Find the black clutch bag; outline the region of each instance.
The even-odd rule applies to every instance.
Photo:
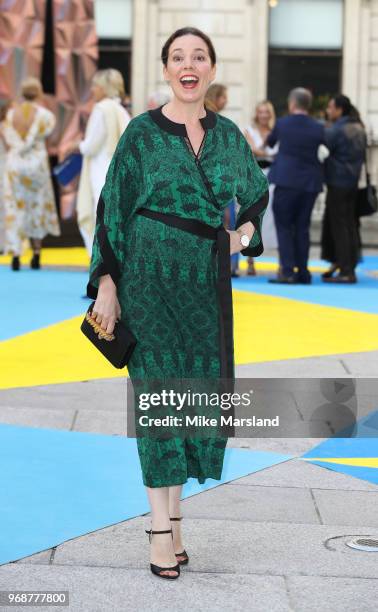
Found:
[[[89,307],[81,326],[81,330],[84,334],[92,343],[115,367],[120,369],[126,366],[130,359],[137,342],[135,337],[132,333],[121,321],[117,321],[112,334],[106,333],[91,315],[92,310],[95,303],[94,301]]]

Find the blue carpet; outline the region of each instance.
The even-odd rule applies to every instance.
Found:
[[[378,278],[369,277],[363,274],[359,275],[359,283],[348,285],[328,285],[322,282],[319,274],[314,273],[313,276],[313,281],[311,285],[286,285],[272,284],[268,283],[267,277],[260,276],[254,277],[244,277],[233,279],[232,285],[235,290],[248,291],[255,293],[292,299],[309,303],[348,309],[373,314],[378,314]],[[275,276],[270,273],[269,277]]]
[[[149,508],[141,473],[135,440],[125,437],[22,427],[0,424],[0,489],[2,496],[0,507],[0,564],[7,563],[53,547],[71,539],[148,512]],[[238,449],[226,449],[222,481],[209,480],[201,486],[194,478],[184,485],[183,497],[188,497],[227,482],[291,459],[288,455]]]
[[[357,270],[359,271],[378,270],[378,255],[364,255],[363,259],[358,263]],[[309,262],[309,266],[320,267],[328,268],[330,264],[324,260],[320,259],[311,259]],[[257,262],[266,263],[272,263],[277,264],[277,257],[271,256],[261,256],[256,259]],[[241,261],[248,258],[240,256]]]
[[[378,485],[378,469],[376,468],[365,467],[349,465],[336,464],[328,462],[325,459],[324,462],[316,461],[310,462],[316,464],[326,469],[354,477],[363,480],[365,480],[373,484]]]
[[[349,430],[345,430],[339,435],[349,435],[353,434],[353,437],[333,437],[321,443],[302,456],[305,459],[317,458],[320,459],[311,462],[328,469],[378,484],[378,467],[371,467],[327,462],[327,459],[333,458],[348,459],[366,459],[366,463],[369,463],[369,459],[378,457],[378,409],[360,420],[355,427],[353,432]]]
[[[0,302],[0,316],[2,323],[0,330],[0,341],[38,329],[84,313],[90,302],[81,298],[85,292],[88,276],[86,272],[75,271],[71,272],[50,270],[31,271],[27,269],[15,273],[5,266],[0,266],[0,287],[2,287],[2,298]]]
[[[0,266],[0,286],[2,290],[2,298],[0,302],[0,315],[2,323],[0,330],[0,341],[48,326],[84,313],[89,304],[89,300],[85,300],[81,297],[85,292],[88,276],[87,272],[81,271],[47,270],[35,271],[24,269],[17,273],[12,272],[8,266]],[[378,257],[369,256],[359,267],[361,271],[359,284],[343,286],[329,286],[321,283],[319,274],[314,274],[314,283],[310,286],[289,286],[268,284],[266,276],[233,278],[233,289],[287,298],[329,306],[341,307],[368,313],[378,314],[378,279],[366,275],[365,271],[378,269]],[[261,257],[258,261],[275,262],[275,257]],[[312,261],[314,266],[325,262]]]

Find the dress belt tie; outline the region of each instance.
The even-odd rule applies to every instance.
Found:
[[[217,284],[217,293],[220,316],[220,374],[221,378],[233,381],[234,375],[233,318],[232,292],[230,258],[230,239],[229,234],[222,225],[216,228],[194,219],[182,218],[172,214],[159,212],[144,208],[137,210],[137,214],[165,223],[165,224],[210,240],[214,240],[214,247],[213,252],[214,256],[218,255]],[[215,262],[216,257],[214,257],[214,266]]]

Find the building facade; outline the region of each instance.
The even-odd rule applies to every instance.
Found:
[[[311,87],[319,107],[327,96],[342,90],[360,111],[368,132],[371,145],[371,168],[374,178],[378,179],[378,0],[134,0],[132,22],[131,90],[135,115],[145,110],[148,97],[152,92],[164,86],[160,53],[164,41],[174,30],[185,25],[192,25],[202,29],[212,37],[218,56],[217,81],[228,85],[229,103],[225,113],[241,127],[250,121],[256,103],[271,96],[279,113],[283,111],[288,87],[300,85]]]
[[[218,57],[216,81],[227,85],[229,102],[224,112],[242,128],[250,123],[257,103],[268,98],[273,102],[278,116],[285,112],[288,91],[294,86],[305,86],[313,91],[315,112],[320,115],[330,95],[340,91],[348,95],[360,112],[369,136],[369,163],[373,182],[378,185],[378,0],[85,0],[41,0],[21,3],[17,0],[6,0],[0,14],[0,104],[17,96],[22,78],[31,74],[41,78],[51,106],[59,118],[59,124],[50,142],[50,154],[63,155],[64,143],[73,141],[83,130],[89,109],[89,82],[96,68],[115,67],[123,73],[127,90],[131,94],[133,115],[145,112],[150,94],[167,87],[163,80],[160,54],[163,43],[175,29],[187,25],[199,27],[212,37]],[[59,194],[61,218],[71,218],[74,207],[74,190]],[[363,225],[373,229],[366,242],[378,245],[378,215],[363,219]],[[320,218],[322,211],[321,197],[315,209],[315,217]]]

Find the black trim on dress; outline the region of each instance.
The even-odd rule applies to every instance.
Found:
[[[254,246],[249,246],[241,251],[244,256],[256,257],[262,254],[264,250],[261,231],[261,220],[259,215],[265,210],[268,205],[269,199],[269,191],[266,191],[261,197],[261,198],[251,205],[247,210],[242,213],[237,222],[235,230],[245,223],[252,222],[259,237],[259,243]]]
[[[103,261],[99,264],[92,274],[87,285],[87,296],[93,299],[97,299],[98,288],[93,285],[92,281],[104,275],[109,274],[116,286],[120,276],[120,272],[118,262],[110,243],[107,232],[104,220],[104,216],[105,204],[101,194],[100,196],[97,208],[96,224],[99,223],[98,237],[101,256]]]
[[[155,109],[148,111],[152,119],[160,128],[173,135],[180,136],[187,136],[187,133],[185,124],[177,123],[172,121],[167,117],[163,114],[162,109],[164,105],[163,105]],[[206,108],[206,116],[199,119],[202,126],[205,130],[211,129],[215,127],[217,121],[217,117],[216,113]]]

